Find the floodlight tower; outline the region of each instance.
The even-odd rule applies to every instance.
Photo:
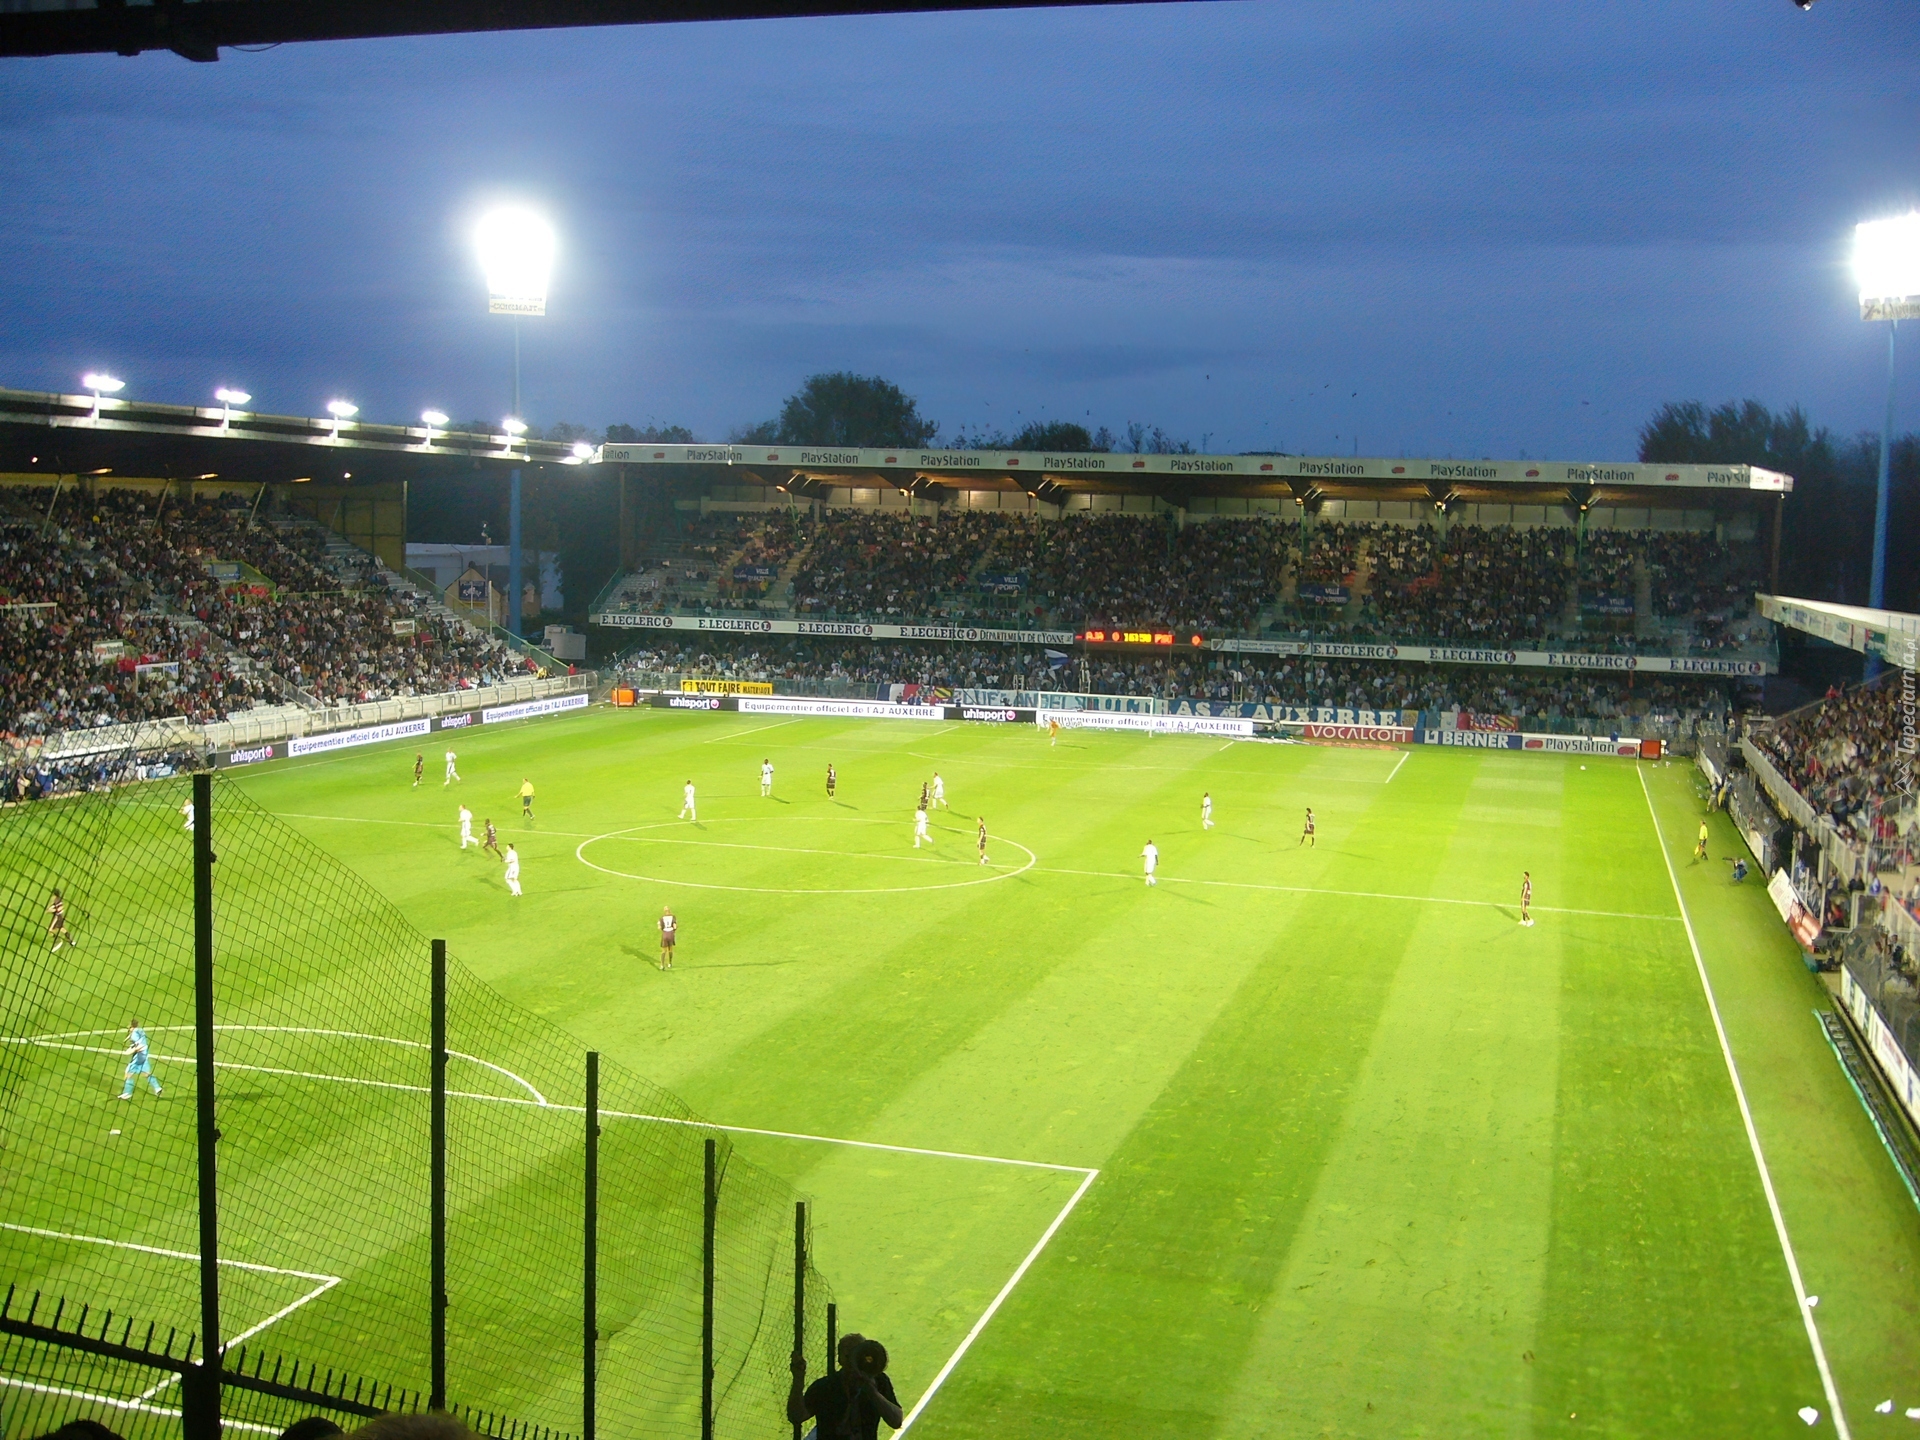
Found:
[[[523,207],[505,207],[485,214],[476,230],[476,244],[489,289],[489,313],[513,316],[514,352],[513,406],[509,418],[518,423],[521,417],[520,368],[520,321],[523,316],[544,317],[549,279],[555,250],[554,232],[543,217]],[[521,469],[517,466],[510,471],[509,522],[508,631],[515,636],[521,635]]]
[[[1888,320],[1888,395],[1879,457],[1869,607],[1885,609],[1885,578],[1891,447],[1895,401],[1895,346],[1899,319],[1920,318],[1920,209],[1902,215],[1856,225],[1854,261],[1862,320]]]

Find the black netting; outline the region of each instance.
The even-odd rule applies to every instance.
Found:
[[[213,785],[222,1327],[228,1347],[246,1346],[246,1367],[299,1364],[407,1393],[428,1390],[430,945],[363,881],[223,781]],[[15,1318],[30,1295],[97,1317],[108,1311],[186,1338],[198,1325],[191,837],[182,812],[193,782],[184,776],[0,811],[0,1117],[5,1143],[0,1286],[16,1286]],[[504,1423],[578,1432],[582,1401],[584,1046],[448,963],[448,1400]],[[609,1062],[601,1066],[598,1412],[605,1433],[697,1432],[700,1374],[704,1128],[676,1097]],[[791,1335],[793,1199],[789,1186],[738,1157],[719,1136],[722,1174],[716,1250],[716,1433],[745,1436],[781,1427]],[[179,1425],[166,1385],[138,1409],[120,1408],[166,1377],[114,1359],[63,1352],[14,1336],[2,1353],[6,1437],[35,1433],[52,1414],[93,1413],[124,1432]],[[149,1036],[153,1078],[121,1100],[128,1031],[137,1020]],[[826,1287],[811,1276],[809,1335],[822,1334]],[[53,933],[48,907],[57,888],[66,900],[66,936]],[[229,1397],[229,1424],[246,1408],[280,1403],[259,1396]]]

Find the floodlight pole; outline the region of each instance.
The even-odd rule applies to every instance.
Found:
[[[521,595],[522,591],[522,523],[521,516],[522,470],[517,464],[510,472],[509,519],[508,607],[507,628],[516,637],[522,635]]]
[[[1885,609],[1885,577],[1890,477],[1890,456],[1896,397],[1895,347],[1898,319],[1889,320],[1888,345],[1888,395],[1879,455],[1874,526],[1874,549],[1871,574],[1869,606],[1874,609]]]
[[[429,1184],[430,1188],[429,1289],[430,1316],[430,1409],[440,1411],[446,1408],[446,1184],[447,960],[446,943],[442,938],[431,941],[430,1020]]]

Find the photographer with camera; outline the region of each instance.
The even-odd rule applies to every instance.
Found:
[[[904,1417],[886,1372],[887,1352],[881,1343],[853,1333],[840,1338],[836,1349],[840,1368],[805,1387],[806,1360],[797,1352],[791,1359],[792,1384],[787,1403],[787,1419],[797,1426],[811,1417],[819,1440],[877,1440],[879,1422],[884,1419],[890,1428],[899,1429]]]

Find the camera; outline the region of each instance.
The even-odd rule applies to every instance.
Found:
[[[864,1339],[855,1349],[851,1358],[851,1368],[866,1379],[874,1379],[886,1370],[888,1362],[888,1353],[884,1345],[873,1339]]]

